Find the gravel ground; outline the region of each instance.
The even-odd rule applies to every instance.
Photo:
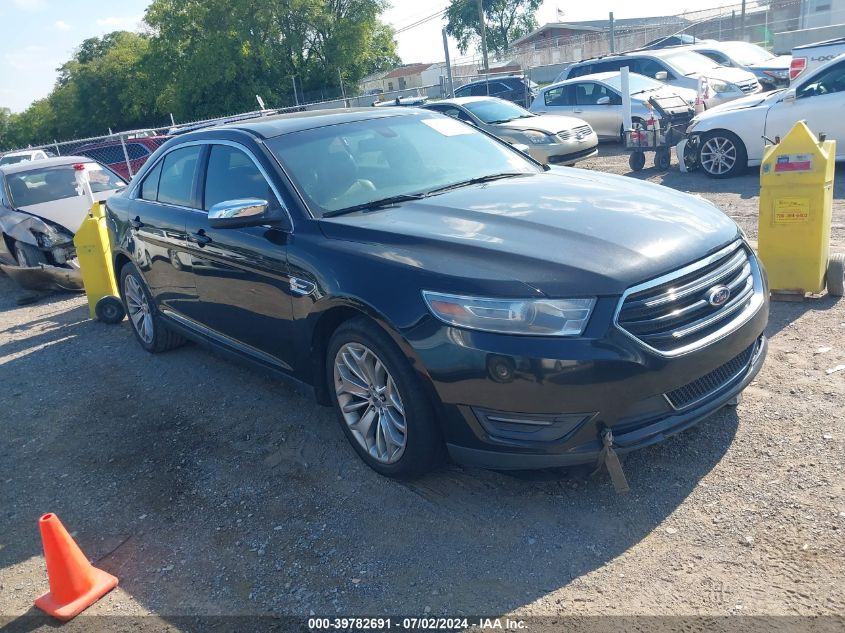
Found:
[[[607,479],[557,471],[505,474],[451,466],[410,484],[384,479],[365,467],[347,443],[332,413],[259,374],[191,345],[157,357],[144,353],[133,339],[127,322],[113,327],[90,321],[80,296],[55,295],[28,306],[16,305],[21,292],[5,277],[0,278],[0,434],[0,615],[12,618],[36,613],[31,602],[47,588],[36,520],[44,512],[56,512],[91,559],[120,578],[120,587],[90,608],[85,614],[333,614],[704,615],[845,615],[845,478],[844,371],[828,375],[827,369],[845,363],[845,303],[823,296],[796,303],[773,303],[768,333],[772,345],[767,364],[737,409],[725,409],[689,431],[624,460],[632,493],[617,497]],[[708,197],[755,236],[759,185],[754,174],[724,182],[679,173],[675,167],[664,175],[648,168],[636,176]],[[628,174],[627,156],[605,145],[601,156],[583,163],[583,167]],[[845,170],[839,169],[833,243],[845,246]]]

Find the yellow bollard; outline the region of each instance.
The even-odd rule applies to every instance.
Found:
[[[765,147],[761,168],[758,252],[768,273],[769,285],[775,298],[804,297],[805,293],[820,293],[825,289],[830,259],[831,275],[835,274],[837,257],[829,258],[835,157],[835,141],[817,139],[803,121],[799,121],[779,143]],[[828,283],[828,291],[835,295],[836,283]]]
[[[97,318],[107,323],[116,323],[122,320],[125,314],[115,279],[108,232],[106,226],[104,205],[99,202],[94,202],[88,215],[75,235],[74,243],[79,261],[91,318]]]

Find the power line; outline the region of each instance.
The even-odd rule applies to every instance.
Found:
[[[424,18],[417,21],[404,27],[395,30],[394,34],[402,33],[421,25],[444,16],[446,12],[446,9],[443,10]]]

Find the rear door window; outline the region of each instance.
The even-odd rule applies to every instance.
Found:
[[[201,146],[196,145],[173,150],[164,157],[159,182],[157,200],[162,203],[188,207],[196,207],[195,184]]]

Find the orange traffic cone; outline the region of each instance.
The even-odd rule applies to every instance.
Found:
[[[60,620],[66,621],[73,618],[112,589],[118,584],[118,579],[110,574],[91,565],[81,550],[66,530],[55,514],[49,513],[40,518],[39,525],[46,560],[50,591],[44,595],[35,600],[35,605],[48,614]]]

